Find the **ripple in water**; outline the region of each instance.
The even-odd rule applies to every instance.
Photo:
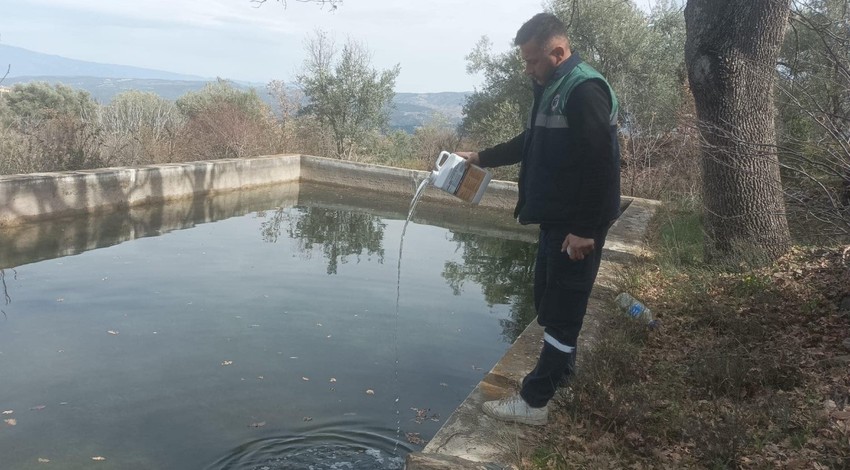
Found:
[[[401,470],[404,465],[404,455],[412,450],[405,445],[376,433],[349,431],[341,432],[317,432],[303,435],[261,439],[241,445],[230,454],[211,465],[208,470],[242,469],[249,470]]]

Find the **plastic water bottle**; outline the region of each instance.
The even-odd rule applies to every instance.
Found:
[[[653,318],[652,311],[642,303],[628,293],[621,293],[615,297],[616,304],[630,316],[634,318],[638,318],[644,320],[650,328],[655,328],[657,325],[657,321]]]

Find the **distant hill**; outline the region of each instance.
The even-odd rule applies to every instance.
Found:
[[[188,92],[200,90],[211,81],[205,80],[182,80],[135,78],[112,78],[81,76],[20,76],[18,77],[9,77],[4,80],[3,85],[10,87],[14,84],[36,82],[47,82],[53,84],[63,84],[73,88],[87,91],[94,99],[103,104],[107,104],[117,95],[123,92],[134,90],[154,93],[168,100],[174,100]],[[235,87],[247,89],[248,87],[234,83]]]
[[[56,76],[71,77],[78,76],[124,78],[175,80],[205,80],[205,77],[181,74],[151,69],[121,65],[98,63],[67,58],[56,55],[45,54],[18,47],[0,44],[0,64],[4,73],[7,66],[11,65],[8,77],[39,76]]]
[[[3,86],[40,81],[56,84],[60,83],[89,92],[93,98],[104,104],[110,102],[117,94],[131,90],[152,92],[166,99],[175,100],[187,92],[201,90],[210,80],[202,77],[136,67],[75,60],[55,55],[44,54],[17,47],[0,44],[0,78],[5,73],[6,63],[11,65],[9,76],[2,82]],[[469,92],[440,92],[436,93],[397,93],[394,100],[395,107],[390,118],[390,127],[410,132],[432,119],[435,114],[441,114],[452,124],[459,124],[462,118],[462,107]],[[269,104],[274,105],[270,96],[265,91],[265,84],[235,81],[233,85],[242,89],[256,88],[259,96]]]

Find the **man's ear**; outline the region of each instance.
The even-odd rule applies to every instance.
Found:
[[[550,53],[556,61],[558,64],[565,59],[567,55],[567,50],[565,46],[560,44],[553,47]]]

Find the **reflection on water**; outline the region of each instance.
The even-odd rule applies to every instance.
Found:
[[[273,243],[277,241],[283,228],[288,237],[298,241],[299,250],[307,256],[311,254],[315,246],[320,246],[323,254],[328,263],[327,274],[336,274],[339,263],[347,263],[349,255],[358,258],[363,255],[369,256],[378,255],[378,262],[383,262],[384,251],[382,243],[385,225],[376,215],[318,207],[297,207],[295,208],[279,208],[270,215],[262,214],[266,218],[261,227],[262,238],[266,241]]]
[[[500,320],[505,340],[512,343],[536,315],[533,298],[533,276],[536,245],[495,238],[481,237],[465,233],[452,233],[452,240],[458,244],[458,248],[462,253],[462,262],[447,261],[442,275],[448,283],[455,295],[459,295],[465,282],[473,282],[480,285],[488,305],[505,304],[510,305],[511,317]]]
[[[507,341],[523,316],[530,247],[509,217],[423,207],[408,229],[399,319],[395,329],[396,253],[385,248],[397,246],[409,202],[318,187],[269,191],[267,200],[249,195],[148,211],[165,224],[156,227],[140,211],[1,231],[0,236],[22,250],[17,253],[4,246],[4,282],[12,301],[4,306],[0,327],[0,412],[0,454],[3,468],[43,468],[42,458],[57,468],[90,468],[95,456],[101,469],[198,468],[333,468],[398,468],[405,453],[421,448],[508,347]],[[400,410],[402,442],[398,443],[396,409]],[[417,419],[420,409],[435,419]]]

